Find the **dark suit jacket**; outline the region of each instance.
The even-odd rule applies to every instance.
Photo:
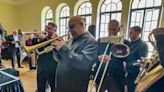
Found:
[[[114,57],[112,54],[111,59],[109,62],[109,63],[105,77],[110,77],[110,76],[115,77],[115,80],[116,78],[118,82],[119,80],[120,85],[123,85],[124,84],[124,80],[125,76],[124,78],[125,74],[125,71],[123,66],[124,58],[120,58]],[[103,55],[106,47],[108,43],[104,42],[102,42],[104,43],[100,42],[101,37],[99,40],[98,38],[98,56],[101,55]],[[104,68],[105,68],[106,63],[104,63],[103,62],[102,67],[100,70],[100,74],[99,72],[98,78],[96,82],[98,83],[96,84],[99,84],[101,76],[102,76]],[[109,55],[110,51],[110,49],[113,44],[110,44],[108,49],[106,55]],[[129,41],[125,40],[124,39],[124,44],[128,45],[129,47]],[[97,70],[100,63],[100,61],[97,61],[96,69],[94,70]],[[108,76],[107,75],[108,73],[110,75]]]
[[[14,39],[13,35],[9,35],[6,40],[9,44],[9,45],[8,49],[10,52],[14,50],[15,46],[15,44],[12,44],[12,41],[14,41]],[[21,41],[21,37],[19,35],[18,38],[18,42],[20,46]]]
[[[126,59],[127,67],[128,75],[134,78],[137,76],[140,70],[139,71],[139,66],[134,66],[133,63],[138,62],[136,61],[142,57],[146,57],[148,53],[148,47],[146,43],[140,39],[136,41],[130,43],[130,54]]]

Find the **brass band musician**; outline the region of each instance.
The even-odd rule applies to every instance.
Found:
[[[69,30],[73,38],[67,44],[61,39],[54,42],[54,46],[58,52],[58,53],[60,56],[57,68],[56,75],[57,84],[56,85],[56,92],[87,92],[88,83],[89,79],[89,74],[90,74],[89,70],[91,69],[92,64],[96,61],[97,57],[97,45],[96,41],[92,35],[88,32],[85,29],[85,23],[84,19],[80,16],[74,16],[70,18],[69,23]]]
[[[107,55],[105,55],[104,61],[102,62],[104,62],[101,69],[99,74],[98,77],[97,81],[96,81],[99,86],[100,79],[106,63],[106,61],[109,61],[109,63],[107,71],[103,81],[102,84],[100,91],[101,92],[105,92],[107,90],[109,92],[124,92],[124,84],[125,76],[124,78],[125,73],[123,65],[123,61],[124,61],[123,59],[112,56],[110,57]],[[113,36],[117,36],[119,31],[120,31],[120,26],[118,21],[116,20],[111,20],[110,22],[109,20],[108,27],[108,37]],[[101,39],[101,37],[98,41],[98,48],[99,62],[98,60],[96,68],[98,66],[103,56],[104,50],[105,52],[105,47],[107,46],[108,42],[103,42],[102,44]],[[110,47],[114,44],[110,43],[107,53],[108,55],[110,52]],[[124,43],[128,45],[128,41],[124,40]]]
[[[140,70],[139,71],[139,66],[135,66],[134,63],[137,62],[138,59],[141,59],[141,57],[146,57],[148,53],[148,47],[146,43],[140,38],[140,34],[142,31],[142,29],[138,26],[133,26],[135,27],[131,27],[129,31],[129,36],[131,41],[130,42],[130,55],[126,58],[127,70],[128,73],[127,78],[128,92],[134,92],[135,88],[134,80],[135,80]]]
[[[164,68],[164,28],[157,28],[151,31],[153,31],[153,34],[155,38],[157,50],[159,58],[159,62]],[[148,91],[145,92],[163,92],[164,84],[164,77],[163,77],[160,79],[151,86],[148,90]]]
[[[51,50],[50,52],[44,53],[40,55],[39,56],[37,62],[37,91],[40,92],[45,92],[46,90],[47,85],[48,83],[51,89],[51,92],[55,92],[55,79],[56,69],[57,63],[53,58],[53,53]],[[33,39],[36,40],[32,42],[36,42],[32,44],[35,44],[43,42],[56,37],[56,33],[57,25],[53,23],[48,23],[48,30],[46,30],[48,33],[48,37],[46,37],[46,35],[42,33],[39,33],[38,35],[39,39]],[[41,48],[39,48],[39,51],[44,51],[42,50],[48,46],[50,46],[50,44],[47,44],[47,45]]]

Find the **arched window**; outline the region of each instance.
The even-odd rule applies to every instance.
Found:
[[[68,33],[68,27],[67,29],[68,25],[68,22],[70,14],[70,10],[68,6],[66,5],[61,8],[59,20],[60,20],[59,27],[59,34],[60,36],[64,35]]]
[[[45,24],[46,26],[49,22],[53,22],[53,13],[51,9],[49,8],[46,13],[45,18]]]
[[[109,21],[113,19],[118,20],[120,23],[121,19],[121,16],[122,4],[121,0],[105,0],[102,5],[100,11],[100,17],[99,32],[99,37],[103,37],[108,35],[108,29],[107,31],[108,23]]]
[[[154,49],[150,43],[149,41],[148,43],[148,36],[150,32],[153,29],[159,26],[160,17],[161,13],[161,4],[162,0],[133,0],[131,10],[129,23],[129,27],[136,26],[138,26],[142,27],[143,31],[141,35],[142,39],[148,44],[149,48],[149,56],[153,53]]]
[[[86,22],[86,30],[87,30],[89,25],[91,25],[91,19],[92,11],[92,7],[91,3],[87,1],[87,2],[82,3],[79,7],[78,11],[78,15],[83,16]]]
[[[44,7],[41,13],[41,28],[42,32],[45,28],[45,27],[48,23],[49,22],[53,22],[53,13],[50,7],[49,6],[45,6],[47,7]]]

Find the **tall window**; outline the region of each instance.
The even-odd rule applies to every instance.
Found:
[[[53,13],[51,9],[50,8],[46,11],[45,18],[45,25],[48,25],[49,22],[53,22]]]
[[[101,9],[100,14],[100,18],[99,33],[99,37],[103,37],[108,35],[108,29],[107,31],[108,23],[109,21],[113,19],[118,20],[120,23],[121,19],[121,15],[122,5],[121,0],[105,0],[102,5],[100,11]]]
[[[68,27],[67,29],[68,25],[68,22],[70,14],[70,10],[68,6],[66,5],[64,6],[63,6],[60,12],[60,18],[59,16],[60,21],[59,30],[59,34],[60,36],[64,35],[68,33]]]
[[[92,11],[92,7],[90,2],[85,2],[81,4],[78,10],[78,15],[83,16],[86,22],[86,30],[87,30],[89,25],[91,25],[91,19]]]
[[[153,29],[159,26],[160,17],[161,13],[161,0],[133,0],[132,5],[131,13],[130,16],[129,27],[135,26],[139,26],[143,28],[143,31],[141,35],[142,39],[148,44],[149,50],[149,56],[153,53],[154,49],[150,43],[149,41],[148,43],[148,36],[149,34],[152,30]]]

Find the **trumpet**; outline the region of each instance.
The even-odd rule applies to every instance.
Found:
[[[27,34],[31,34],[44,33],[48,33],[45,31],[38,31],[36,32],[22,32],[22,34],[26,35]]]
[[[51,44],[51,46],[44,49],[43,51],[39,52],[38,49],[45,46],[46,45],[50,44],[56,40],[57,40],[64,37],[69,36],[69,34],[65,34],[67,35],[60,36],[46,41],[32,46],[26,46],[24,45],[23,47],[27,53],[28,55],[34,51],[32,50],[36,50],[36,52],[39,56],[40,55],[44,53],[46,53],[53,50],[54,48]]]

